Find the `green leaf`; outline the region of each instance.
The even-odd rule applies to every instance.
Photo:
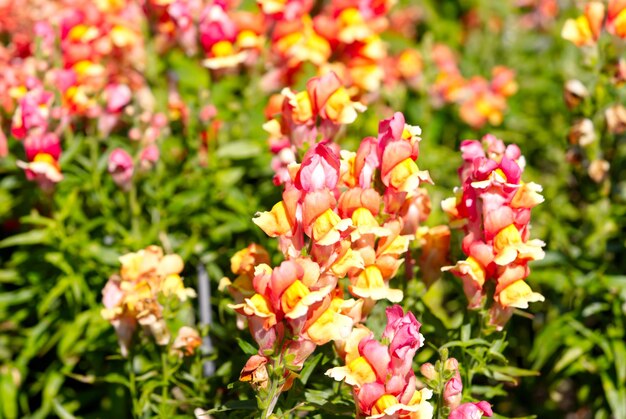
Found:
[[[62,419],[75,419],[75,416],[68,412],[58,400],[58,398],[54,398],[53,401],[53,408],[56,414]]]
[[[606,373],[602,373],[601,376],[603,388],[612,411],[615,418],[622,418],[626,417],[626,387],[622,384],[619,388],[615,388],[615,384]]]
[[[333,393],[331,389],[327,389],[325,390],[307,390],[305,393],[305,397],[307,402],[318,405],[324,405],[327,401],[333,397]]]
[[[306,362],[299,375],[300,381],[306,386],[307,381],[317,365],[323,357],[323,353],[319,353],[311,359]]]
[[[452,341],[447,343],[439,348],[442,349],[446,348],[457,347],[468,348],[474,346],[489,346],[490,344],[489,342],[483,339],[479,338],[469,340],[465,341]]]
[[[205,411],[205,415],[201,417],[207,417],[212,414],[228,411],[235,410],[257,410],[258,408],[257,404],[255,400],[249,399],[251,400],[233,400],[226,403],[218,407]]]
[[[8,269],[0,269],[0,283],[8,283],[17,282],[19,279],[19,274],[16,270]]]
[[[519,368],[511,366],[491,366],[490,368],[495,371],[498,371],[505,374],[515,377],[521,377],[538,376],[541,374],[537,371]]]
[[[555,372],[559,372],[581,357],[586,351],[580,347],[570,347],[560,356],[558,362],[554,365],[553,370]]]
[[[14,382],[11,372],[11,368],[7,368],[0,373],[0,392],[2,403],[0,403],[2,408],[0,412],[1,412],[3,416],[9,419],[17,418],[18,414],[17,401],[17,387]]]
[[[37,229],[38,230],[33,230],[23,233],[11,236],[1,241],[0,242],[0,248],[3,248],[15,246],[22,246],[42,244],[48,244],[51,240],[51,234],[49,230],[45,230]]]
[[[248,342],[238,337],[236,339],[239,346],[243,351],[245,354],[249,355],[253,355],[258,353],[258,349],[256,348]]]
[[[623,384],[621,385],[626,386],[626,345],[623,340],[612,339],[613,352],[615,357],[615,362],[614,362],[617,374],[617,382]]]
[[[223,144],[217,149],[216,156],[219,158],[225,158],[233,160],[246,159],[251,158],[263,152],[263,151],[259,145],[252,143],[248,140],[240,140],[238,141],[234,141]]]
[[[466,342],[470,340],[471,336],[471,324],[467,323],[469,324],[464,324],[461,329],[461,340],[462,342]]]
[[[32,298],[36,295],[36,288],[32,287],[33,288],[23,288],[13,291],[2,293],[0,295],[0,306],[9,306],[23,303],[33,299]]]
[[[121,384],[127,387],[129,387],[129,383],[128,379],[124,376],[118,373],[109,373],[100,379],[100,381],[103,381],[108,383],[117,384]]]
[[[64,277],[58,281],[54,287],[47,293],[45,297],[41,302],[38,307],[38,311],[40,315],[46,314],[52,305],[70,286],[72,286],[75,279],[71,277]]]

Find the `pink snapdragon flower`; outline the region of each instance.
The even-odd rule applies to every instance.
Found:
[[[149,170],[154,167],[154,165],[158,162],[160,155],[160,150],[156,144],[149,144],[141,150],[139,158],[140,166],[143,170]]]
[[[61,181],[63,177],[58,161],[61,153],[61,146],[59,137],[53,133],[48,132],[43,134],[39,134],[31,133],[23,142],[28,162],[18,161],[17,165],[24,170],[28,180],[36,181],[43,190],[48,191],[52,191],[55,184]]]
[[[334,190],[339,180],[340,162],[338,156],[323,142],[308,151],[304,158],[299,170],[296,175],[294,184],[299,189],[307,192],[311,192],[324,189]]]
[[[433,393],[427,389],[417,390],[416,385],[416,378],[412,369],[412,361],[417,351],[424,343],[423,337],[419,332],[420,324],[410,312],[405,314],[400,306],[396,305],[386,309],[388,322],[382,337],[382,343],[374,339],[372,334],[361,339],[357,346],[346,346],[346,366],[332,368],[325,373],[338,381],[343,381],[352,386],[358,415],[370,418],[388,417],[411,418],[431,418],[433,413],[433,407],[427,401]],[[361,336],[360,329],[355,329]]]
[[[50,113],[50,109],[53,99],[53,93],[38,88],[27,93],[20,99],[18,107],[13,117],[13,121],[11,129],[11,134],[18,139],[23,139],[28,135],[35,131],[39,134],[42,134],[48,130],[48,126]]]
[[[124,150],[120,148],[115,148],[109,156],[108,165],[108,170],[116,184],[121,188],[127,192],[130,188],[134,171],[134,163],[132,157]]]

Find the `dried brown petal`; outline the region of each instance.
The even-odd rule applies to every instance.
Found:
[[[574,80],[569,80],[565,83],[564,92],[564,98],[567,106],[570,110],[576,107],[580,104],[582,100],[589,96],[589,93],[587,89],[581,81],[573,79]]]
[[[568,136],[569,140],[571,144],[577,144],[584,147],[592,143],[596,140],[596,136],[593,123],[590,119],[586,118],[577,121],[570,129]]]
[[[608,129],[610,133],[616,134],[620,134],[626,132],[626,108],[620,104],[616,104],[606,109],[605,114]]]
[[[240,374],[240,381],[249,382],[254,387],[267,388],[269,377],[266,366],[268,359],[265,357],[258,355],[252,355],[245,365]]]
[[[599,183],[603,181],[606,177],[610,168],[610,164],[605,160],[598,159],[591,162],[588,169],[588,173],[591,178],[594,182]]]

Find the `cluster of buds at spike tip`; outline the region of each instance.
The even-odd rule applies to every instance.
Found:
[[[465,235],[462,244],[462,249],[467,258],[445,268],[461,279],[471,309],[482,307],[486,290],[493,284],[495,288],[491,310],[491,323],[500,328],[507,322],[515,308],[527,308],[530,302],[543,301],[545,297],[533,291],[525,281],[530,272],[528,262],[544,258],[543,241],[530,238],[530,210],[542,202],[541,186],[531,182],[527,183],[521,180],[525,160],[516,144],[505,146],[502,141],[491,135],[486,135],[481,142],[467,139],[460,144],[464,162],[458,172],[463,186],[458,189],[456,196],[443,201],[442,206],[451,218],[451,224],[463,228]]]
[[[320,138],[332,139],[340,130],[344,126],[354,122],[358,114],[366,109],[364,105],[357,101],[353,101],[349,93],[335,73],[331,72],[323,76],[312,78],[307,83],[305,91],[295,92],[288,88],[283,89],[282,93],[273,97],[267,107],[266,113],[271,119],[262,126],[269,135],[268,141],[272,152],[275,156],[272,162],[272,166],[275,172],[274,183],[278,185],[290,181],[289,166],[296,162],[298,151],[306,146],[313,146]]]
[[[428,215],[430,207],[428,196],[422,186],[422,182],[431,182],[428,172],[419,170],[415,161],[419,153],[420,129],[406,124],[402,114],[398,113],[380,122],[378,136],[365,138],[355,153],[342,149],[327,139],[309,146],[300,163],[293,162],[287,168],[282,199],[269,211],[258,213],[253,220],[267,235],[278,239],[280,249],[286,260],[277,267],[270,267],[267,252],[258,245],[252,245],[234,255],[231,268],[238,277],[233,281],[223,278],[221,288],[229,291],[236,303],[230,306],[241,316],[246,317],[252,335],[259,346],[259,353],[251,358],[242,372],[241,379],[250,382],[260,391],[267,391],[268,382],[276,379],[276,371],[281,371],[279,392],[289,388],[293,371],[299,369],[317,345],[347,340],[353,328],[364,320],[378,300],[400,301],[403,296],[402,290],[390,288],[389,282],[400,268],[410,243],[415,237],[420,221]],[[304,101],[325,114],[324,106],[332,99],[320,87],[321,79],[314,79],[308,86]],[[403,396],[402,403],[406,404],[411,400]],[[346,298],[346,289],[352,298]]]
[[[101,315],[114,326],[123,356],[127,356],[138,324],[161,346],[169,345],[171,334],[164,317],[164,304],[175,301],[182,302],[197,295],[193,289],[185,288],[180,274],[184,266],[181,257],[175,254],[164,255],[163,250],[157,246],[150,246],[137,252],[127,254],[120,257],[121,268],[120,272],[111,276],[102,291],[104,308]],[[172,350],[179,354],[191,354],[200,344],[199,336],[196,331],[182,328],[174,343]]]
[[[347,339],[339,343],[338,348],[346,365],[328,370],[325,374],[336,380],[344,382],[352,387],[357,409],[357,417],[378,418],[399,418],[430,419],[433,415],[433,407],[428,400],[432,397],[432,391],[426,388],[417,389],[417,382],[412,366],[414,354],[424,345],[424,337],[418,332],[421,325],[411,312],[404,313],[400,306],[395,305],[386,309],[387,324],[380,341],[376,340],[373,333],[363,326],[354,329]]]
[[[514,71],[504,66],[497,66],[492,69],[492,79],[488,80],[480,76],[474,76],[468,79],[463,76],[458,65],[457,59],[452,51],[446,45],[438,44],[433,47],[432,56],[438,71],[437,78],[430,90],[431,97],[436,107],[448,103],[456,104],[459,108],[459,114],[462,120],[475,129],[488,124],[496,126],[502,123],[507,105],[507,99],[518,91]]]
[[[584,9],[584,13],[575,19],[568,19],[565,23],[562,29],[561,36],[579,47],[596,45],[604,29],[611,35],[621,39],[626,39],[626,3],[622,0],[610,0],[606,6],[603,1],[595,0],[586,2]]]
[[[442,402],[440,406],[441,411],[438,417],[446,417],[449,419],[478,419],[484,416],[491,417],[493,414],[490,404],[486,401],[462,403],[463,395],[463,385],[459,368],[459,364],[456,358],[447,358],[447,350],[443,350],[442,359],[434,365],[430,363],[421,364],[420,371],[425,381],[429,387],[433,388],[438,392]]]

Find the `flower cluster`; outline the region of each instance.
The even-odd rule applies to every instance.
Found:
[[[565,23],[562,29],[561,36],[565,39],[573,43],[577,46],[591,46],[596,44],[604,29],[610,34],[621,39],[626,39],[626,3],[621,0],[609,0],[607,7],[604,2],[598,1],[591,1],[586,3],[584,10],[584,14],[574,19],[568,19]]]
[[[486,124],[497,125],[501,124],[507,104],[506,100],[517,91],[517,85],[515,81],[515,73],[511,69],[501,66],[493,67],[492,72],[492,77],[491,81],[479,76],[474,76],[468,79],[463,76],[458,66],[458,62],[452,51],[446,45],[438,44],[433,47],[432,58],[438,70],[438,76],[431,88],[431,96],[435,104],[440,106],[445,103],[453,103],[459,107],[459,114],[462,120],[474,128],[480,128]]]
[[[43,8],[34,5],[24,7],[22,2],[8,1],[4,6],[19,24],[11,34],[12,44],[0,47],[0,127],[10,120],[10,132],[13,138],[23,142],[27,161],[17,163],[25,171],[28,179],[35,180],[45,189],[51,190],[53,185],[63,179],[59,163],[62,136],[69,130],[87,124],[103,138],[122,126],[128,130],[128,136],[140,143],[141,153],[148,153],[155,160],[155,143],[165,125],[163,116],[155,112],[154,99],[142,73],[145,69],[145,52],[141,30],[144,14],[137,4],[130,2],[86,2],[67,5],[63,2],[46,2]],[[8,153],[9,145],[3,131],[0,137],[0,156]],[[5,27],[11,27],[12,19],[8,19]],[[52,148],[41,144],[55,144]]]
[[[345,366],[332,368],[325,373],[338,381],[342,381],[353,387],[353,393],[357,407],[357,417],[378,418],[399,418],[430,419],[433,415],[433,407],[428,401],[432,395],[432,391],[426,388],[418,390],[416,377],[412,367],[413,359],[418,349],[424,345],[424,338],[419,332],[420,324],[411,312],[404,313],[400,306],[395,305],[386,309],[387,325],[383,333],[381,342],[375,339],[373,333],[364,327],[355,328],[349,338],[341,344]]]
[[[171,300],[183,301],[196,296],[194,289],[185,288],[180,274],[184,267],[182,259],[176,254],[165,255],[159,246],[150,246],[137,252],[120,256],[121,269],[119,273],[111,276],[102,291],[104,308],[101,315],[114,326],[123,355],[127,357],[136,328],[139,324],[148,334],[152,336],[157,344],[163,346],[170,342],[171,334],[164,317],[164,305]],[[181,354],[191,354],[201,341],[197,332],[189,327],[182,327],[173,345],[174,351]]]
[[[268,236],[278,238],[279,246],[286,260],[274,269],[267,264],[267,253],[255,244],[235,254],[232,260],[232,270],[238,277],[235,281],[223,280],[222,286],[227,288],[237,303],[231,306],[238,314],[247,318],[250,330],[259,346],[259,354],[252,357],[242,372],[241,378],[264,390],[268,385],[267,364],[276,372],[285,363],[290,371],[299,369],[318,344],[347,339],[355,326],[363,321],[378,300],[401,301],[402,290],[390,288],[389,281],[396,274],[424,216],[425,191],[420,187],[422,182],[431,182],[428,173],[419,169],[415,162],[419,153],[420,129],[406,124],[402,114],[396,113],[393,117],[380,122],[378,136],[364,139],[356,153],[342,150],[327,138],[319,142],[312,141],[300,163],[289,162],[279,180],[284,186],[283,199],[269,211],[258,213],[253,220]],[[308,82],[306,91],[299,93],[285,92],[281,122],[274,120],[294,151],[293,136],[317,134],[317,121],[321,119],[320,133],[332,131],[336,120],[331,116],[342,113],[338,105],[356,107],[336,84],[327,85],[337,80],[332,74]],[[289,387],[291,374],[286,371],[281,391]],[[341,282],[346,277],[348,281],[347,289],[353,298],[344,298],[345,291]]]
[[[168,74],[167,114],[156,111],[155,97],[144,76],[148,54],[141,29],[149,27],[154,35],[154,47],[159,54],[180,47],[188,54],[200,58],[204,66],[216,75],[263,68],[260,86],[267,91],[275,92],[292,85],[312,68],[320,77],[319,86],[307,87],[307,94],[283,90],[282,96],[292,109],[291,115],[284,109],[280,130],[274,122],[267,127],[277,138],[275,150],[284,162],[292,158],[280,138],[300,141],[315,134],[309,129],[321,117],[320,130],[338,130],[341,125],[351,122],[364,105],[379,98],[383,84],[390,87],[404,85],[419,88],[423,66],[421,53],[408,47],[394,54],[382,35],[385,30],[409,31],[417,19],[415,11],[391,13],[392,1],[330,1],[319,10],[314,9],[312,1],[292,1],[258,0],[258,12],[242,11],[237,1],[179,0],[149,0],[141,3],[122,1],[76,2],[45,2],[46,7],[20,7],[20,1],[10,0],[3,3],[4,16],[0,31],[11,35],[11,44],[0,48],[0,157],[8,154],[11,145],[7,138],[8,131],[19,142],[57,142],[59,153],[27,153],[26,161],[19,162],[27,177],[49,190],[63,178],[59,158],[63,138],[68,132],[83,127],[103,139],[116,132],[131,139],[135,162],[148,169],[159,159],[158,139],[165,135],[170,122],[181,121],[183,128],[189,126],[190,110],[180,96],[175,75]],[[465,80],[454,63],[450,66],[435,59],[441,74],[431,94],[439,101],[452,102],[460,106],[461,117],[473,127],[500,123],[507,99],[515,90],[512,71],[499,67],[495,68],[491,82],[478,77]],[[122,189],[129,190],[131,169],[129,159],[119,164],[122,153],[115,153],[108,162],[115,181]]]
[[[464,162],[459,171],[462,186],[455,197],[447,199],[441,204],[452,220],[452,224],[463,228],[465,235],[461,247],[467,259],[459,261],[456,265],[444,268],[463,280],[464,291],[469,301],[469,308],[480,308],[483,304],[483,298],[492,281],[495,286],[491,316],[491,323],[501,327],[509,320],[514,308],[527,308],[530,302],[543,301],[543,296],[532,291],[525,279],[529,274],[528,262],[544,258],[543,244],[542,240],[530,239],[530,212],[532,208],[542,202],[541,187],[534,183],[525,183],[521,179],[525,159],[516,145],[505,146],[503,142],[491,135],[486,135],[482,141],[468,140],[462,142],[461,147]]]

